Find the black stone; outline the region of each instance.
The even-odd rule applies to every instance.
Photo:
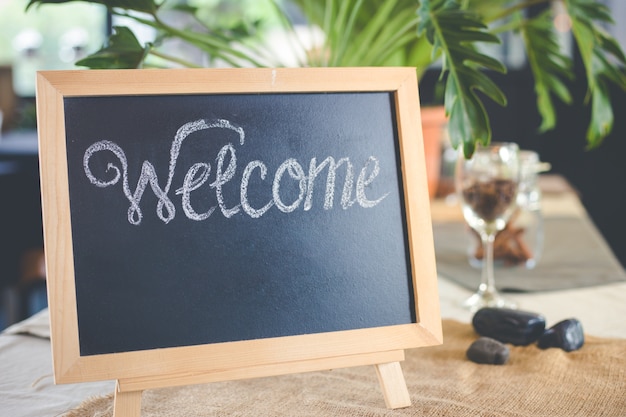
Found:
[[[487,337],[481,337],[471,344],[466,352],[467,358],[476,363],[483,364],[503,365],[509,360],[509,348],[502,343],[494,339]]]
[[[472,322],[475,331],[482,336],[490,337],[504,343],[510,343],[514,345],[526,346],[536,341],[543,335],[545,328],[545,318],[539,314],[511,309],[486,307],[477,311],[474,316]]]
[[[560,348],[567,352],[568,352],[580,349],[584,343],[584,334],[582,324],[576,319],[568,319],[560,322],[545,331],[538,341],[537,344],[539,348],[544,349],[555,347]]]

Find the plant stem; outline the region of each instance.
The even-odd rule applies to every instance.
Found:
[[[180,58],[168,55],[154,49],[150,49],[149,53],[155,56],[166,60],[171,62],[176,63],[188,68],[201,68],[202,66],[193,63],[182,59]]]
[[[544,3],[550,2],[552,0],[526,0],[526,1],[518,3],[510,7],[504,9],[499,12],[489,16],[484,17],[486,24],[502,19],[520,10],[526,9],[532,6]]]
[[[496,27],[490,28],[490,32],[495,35],[512,31],[517,30],[523,27],[527,24],[527,20],[516,19],[509,21],[505,24]]]
[[[176,37],[222,59],[234,67],[240,67],[242,62],[246,62],[257,67],[263,67],[263,65],[247,54],[238,50],[228,43],[217,38],[212,38],[210,34],[200,34],[190,31],[177,29],[160,20],[156,14],[151,14],[152,20],[146,19],[135,15],[123,13],[116,13],[132,19],[138,22],[161,31],[172,37]],[[242,60],[237,63],[237,58]]]
[[[292,37],[288,37],[289,44],[291,48],[291,50],[296,58],[299,66],[305,66],[309,64],[306,60],[306,57],[304,62],[296,51],[297,48],[305,52],[308,52],[305,47],[297,33],[292,22],[288,17],[287,13],[282,7],[276,0],[271,0],[270,3],[272,4],[283,27],[287,33],[292,35]],[[297,44],[294,47],[293,43]]]

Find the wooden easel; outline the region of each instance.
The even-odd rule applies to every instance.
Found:
[[[236,369],[204,374],[181,376],[168,376],[117,380],[114,401],[114,410],[113,417],[140,417],[142,392],[147,389],[159,388],[249,378],[282,375],[297,372],[305,372],[356,366],[369,365],[375,360],[374,364],[387,408],[392,409],[407,407],[411,405],[410,397],[399,361],[404,360],[404,350],[358,355],[319,360]]]
[[[108,380],[117,380],[114,403],[114,417],[140,417],[142,391],[150,389],[369,365],[374,365],[387,407],[391,409],[409,406],[411,401],[400,365],[406,349],[442,344],[442,333],[428,191],[424,163],[416,73],[414,68],[295,68],[164,70],[49,71],[37,73],[37,104],[41,176],[48,290],[55,383],[74,383]],[[72,229],[73,219],[70,204],[68,146],[76,146],[67,140],[66,122],[72,119],[71,111],[66,114],[66,99],[80,97],[97,99],[120,96],[173,96],[185,99],[190,95],[234,95],[268,93],[276,97],[313,93],[361,94],[365,92],[390,94],[393,98],[393,135],[398,137],[394,149],[402,161],[395,167],[403,185],[404,233],[399,237],[405,244],[405,254],[411,266],[408,286],[402,276],[403,298],[411,299],[414,310],[410,318],[394,319],[387,325],[362,326],[358,322],[346,329],[295,333],[277,337],[244,338],[221,342],[191,343],[185,340],[167,340],[165,347],[146,346],[144,350],[134,348],[117,350],[113,353],[107,348],[81,354],[77,307],[81,294],[76,288],[75,251]],[[117,305],[110,305],[113,310],[97,312],[103,316],[119,310]]]

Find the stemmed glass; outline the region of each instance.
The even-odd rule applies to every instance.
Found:
[[[479,146],[471,158],[467,159],[460,155],[455,172],[455,184],[462,206],[464,217],[469,226],[479,234],[483,245],[484,253],[481,282],[476,292],[462,304],[473,311],[486,307],[516,308],[515,303],[502,297],[495,288],[494,273],[493,246],[496,234],[504,228],[515,209],[519,178],[518,146],[514,143],[494,143],[485,147]]]

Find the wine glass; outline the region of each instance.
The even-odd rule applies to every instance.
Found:
[[[515,303],[502,297],[495,288],[494,273],[493,246],[496,234],[504,228],[515,209],[520,172],[519,173],[518,146],[514,143],[493,143],[488,146],[478,146],[471,158],[467,159],[461,154],[457,163],[455,174],[455,184],[462,206],[463,215],[469,226],[477,232],[481,239],[484,251],[481,282],[476,293],[466,300],[463,305],[473,311],[486,307],[516,308]]]

